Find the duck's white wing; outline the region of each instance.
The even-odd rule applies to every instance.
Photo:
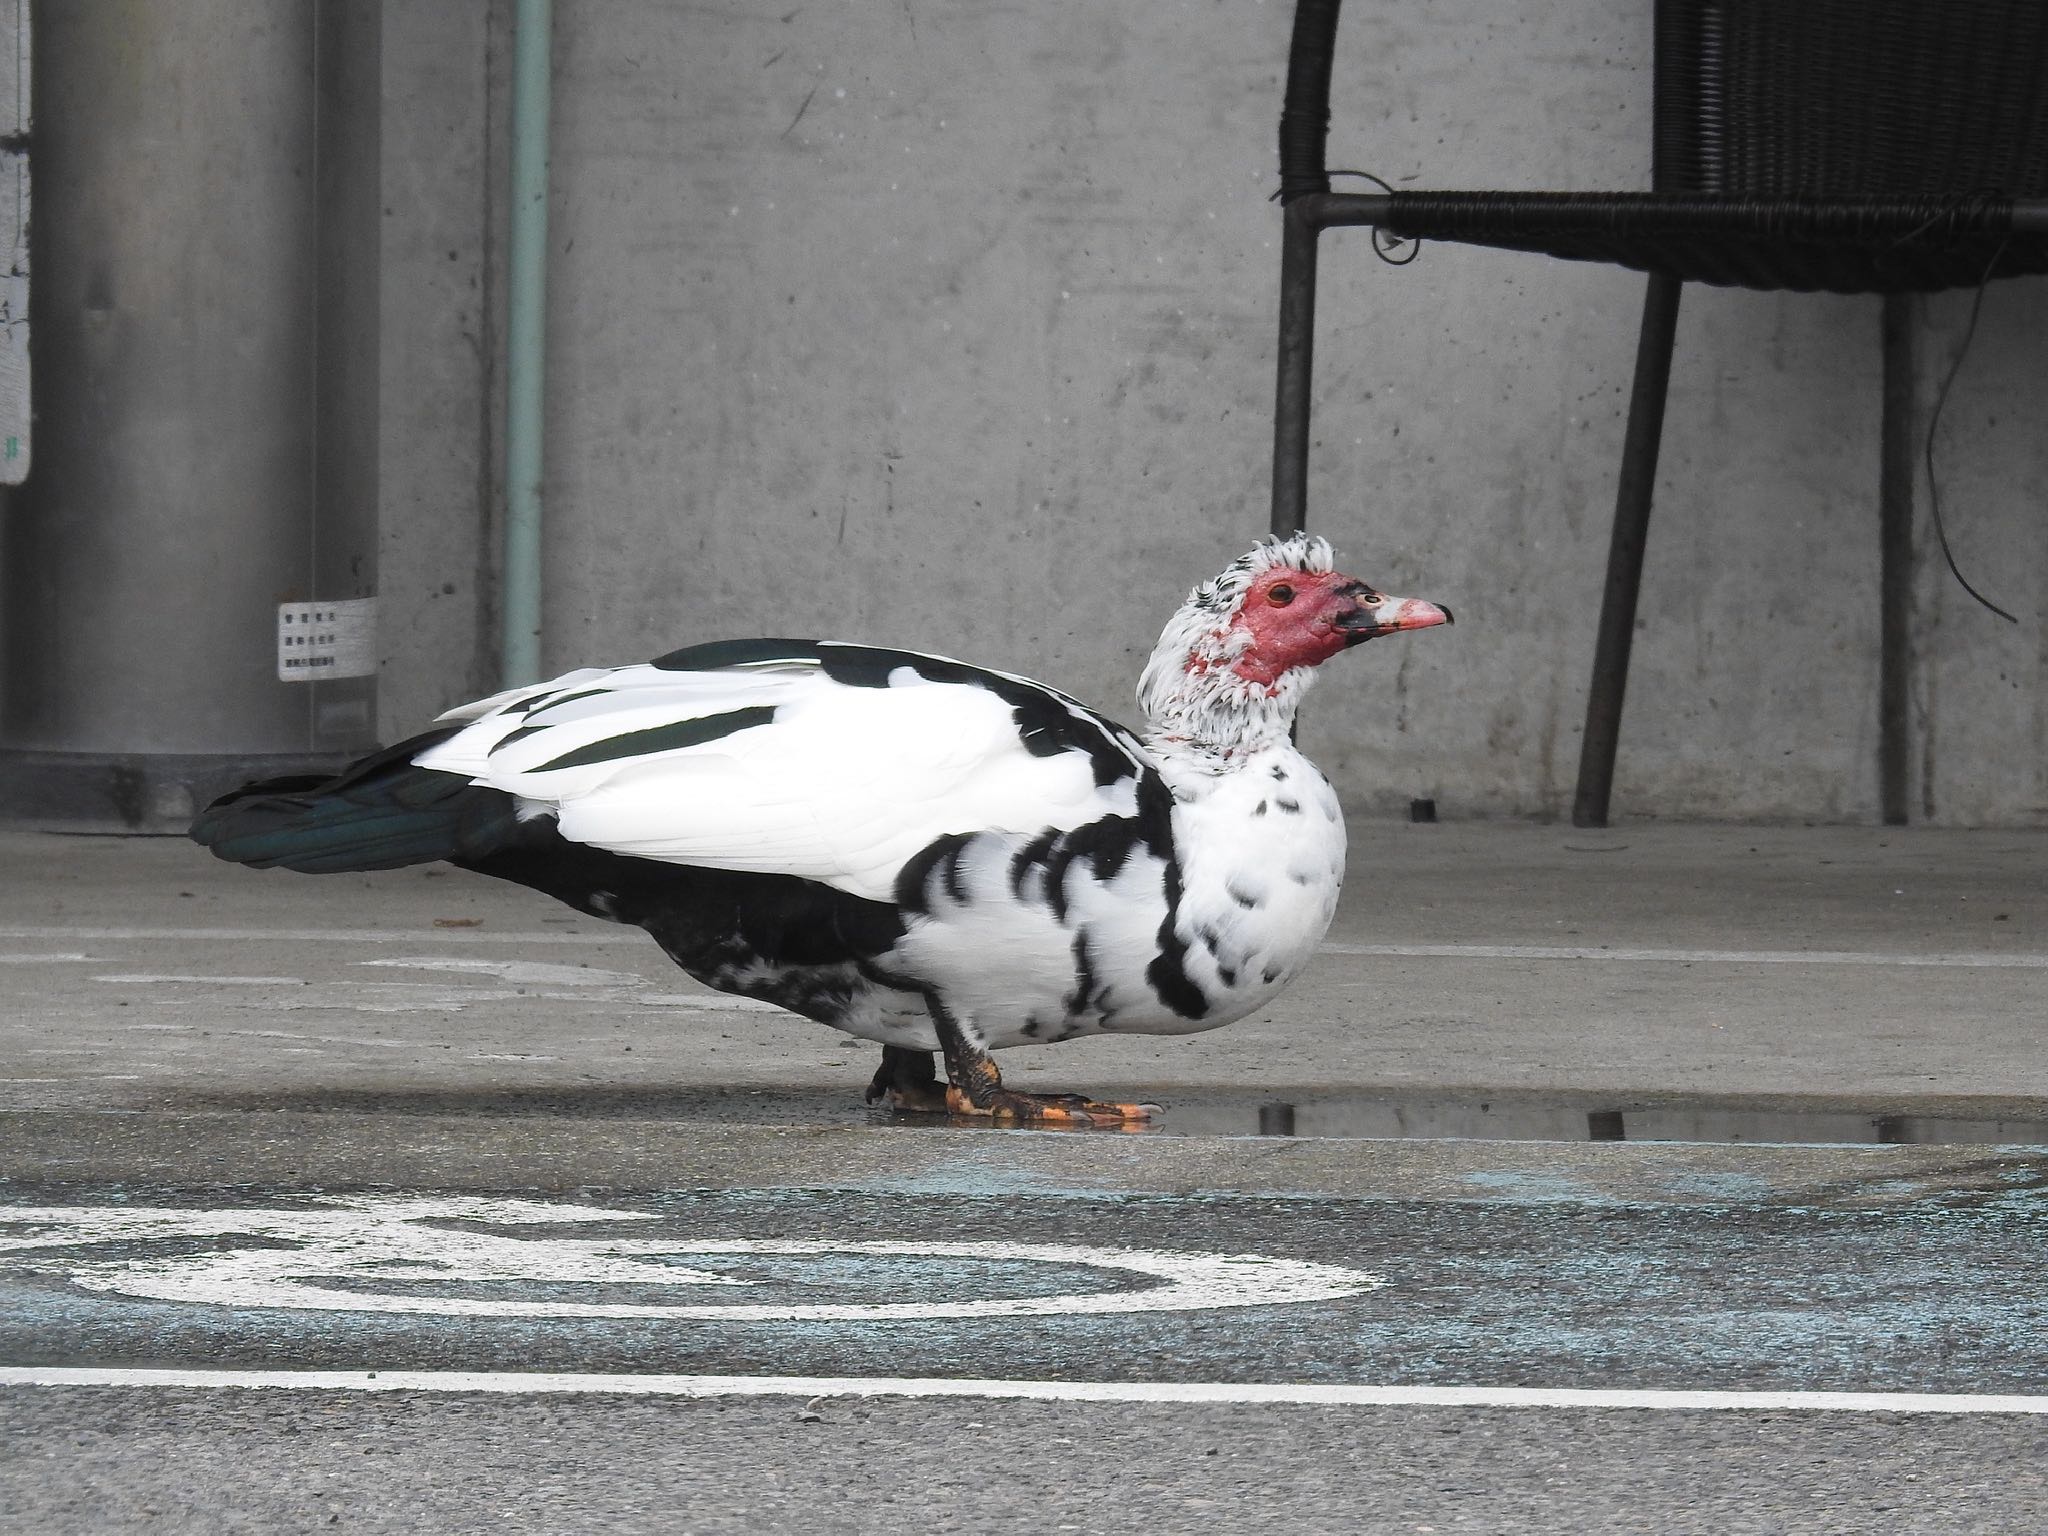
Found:
[[[1139,780],[1154,771],[1135,736],[1053,689],[938,657],[829,642],[747,641],[696,647],[638,666],[576,672],[537,687],[510,691],[442,717],[471,723],[414,758],[420,766],[461,775],[519,797],[538,814],[554,814],[564,838],[622,854],[684,864],[800,876],[872,899],[892,900],[903,865],[941,836],[990,830],[1030,835],[1136,811]]]

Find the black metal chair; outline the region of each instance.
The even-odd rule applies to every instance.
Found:
[[[1304,525],[1318,235],[1334,225],[1370,226],[1402,238],[1442,240],[1616,264],[1649,273],[1573,814],[1578,826],[1606,825],[1679,299],[1684,281],[1753,288],[1885,294],[1881,497],[1880,799],[1886,822],[1904,822],[1907,803],[1907,630],[1912,491],[1910,332],[1902,294],[1977,285],[1991,278],[2048,272],[2048,5],[2039,0],[1655,0],[1653,190],[1629,193],[1471,192],[1332,193],[1324,162],[1330,72],[1340,0],[1299,0],[1280,137],[1284,237],[1272,521],[1279,532]]]

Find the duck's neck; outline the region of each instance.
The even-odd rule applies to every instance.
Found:
[[[1299,702],[1316,675],[1311,667],[1296,667],[1269,678],[1244,665],[1247,635],[1190,606],[1181,610],[1169,624],[1141,677],[1137,696],[1146,719],[1145,742],[1158,756],[1194,773],[1223,774],[1239,771],[1256,752],[1289,744]]]

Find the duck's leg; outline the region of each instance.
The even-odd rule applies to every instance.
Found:
[[[939,1081],[933,1052],[884,1045],[882,1062],[864,1093],[865,1101],[871,1105],[886,1103],[895,1110],[946,1113],[948,1108],[946,1092]]]
[[[936,995],[927,992],[925,999],[943,1050],[949,1084],[945,1093],[946,1110],[953,1115],[983,1117],[998,1123],[1028,1123],[1074,1125],[1121,1125],[1149,1120],[1153,1109],[1147,1105],[1099,1102],[1074,1094],[1050,1095],[1029,1094],[1005,1087],[993,1058],[971,1027],[951,1013]]]

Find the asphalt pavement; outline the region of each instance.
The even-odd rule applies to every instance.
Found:
[[[993,1131],[871,1111],[859,1101],[875,1051],[802,1020],[696,988],[641,937],[455,870],[315,878],[237,870],[178,840],[0,833],[0,1506],[32,1530],[512,1530],[1103,1530],[2037,1531],[2048,1526],[2048,1311],[2041,1300],[2048,1212],[2048,835],[1922,829],[1363,824],[1329,952],[1274,1008],[1208,1036],[1071,1042],[1003,1054],[1014,1082],[1162,1104],[1145,1133]]]

